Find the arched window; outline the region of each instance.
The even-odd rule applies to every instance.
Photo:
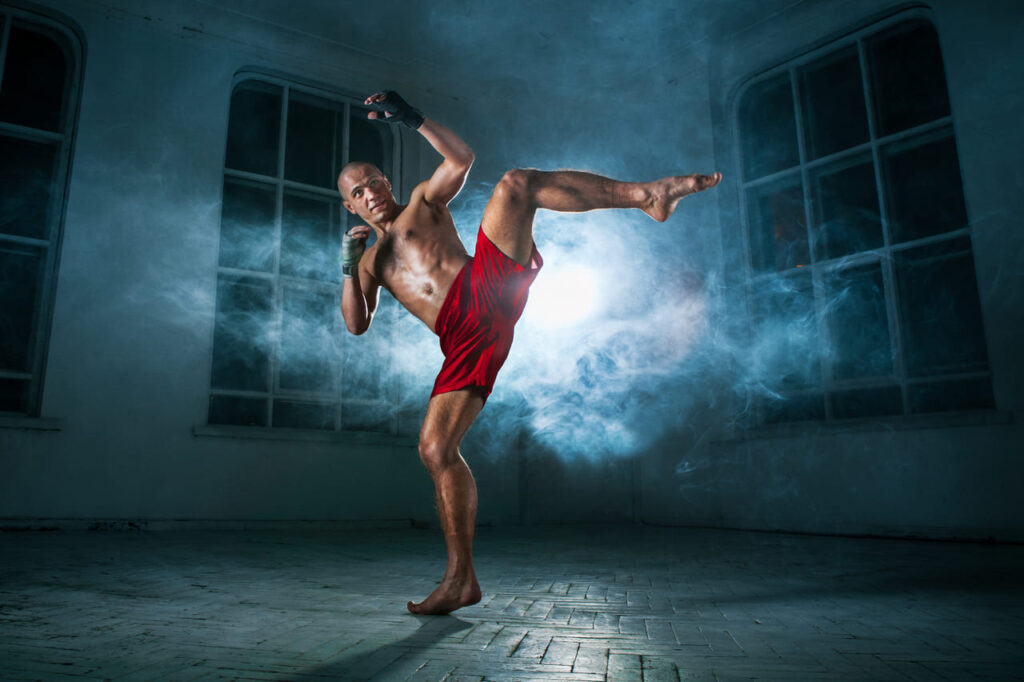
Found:
[[[63,220],[69,160],[74,127],[80,66],[79,45],[71,32],[49,19],[0,6],[0,412],[34,416],[39,414]]]
[[[387,341],[383,336],[349,338],[340,317],[340,270],[337,260],[341,232],[353,225],[336,187],[337,174],[350,159],[374,162],[388,177],[394,177],[395,142],[391,128],[370,122],[359,102],[268,77],[245,74],[236,83],[231,98],[222,205],[215,327],[210,385],[209,424],[336,430],[395,431],[394,416],[387,406],[386,385],[367,372],[379,372],[379,363],[360,363],[357,356]],[[388,316],[392,301],[383,296],[378,315]],[[358,351],[346,352],[346,344],[363,344]]]
[[[760,354],[766,386],[777,395],[762,401],[763,422],[839,419],[991,408],[994,404],[956,140],[938,36],[932,23],[923,14],[910,14],[872,26],[773,69],[751,81],[738,99],[736,114],[751,287],[749,299],[754,326],[753,343]]]

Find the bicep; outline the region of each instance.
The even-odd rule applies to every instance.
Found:
[[[424,198],[429,202],[446,205],[457,195],[464,185],[471,166],[447,159],[440,164],[431,177],[425,184]]]

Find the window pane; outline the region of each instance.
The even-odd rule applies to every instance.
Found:
[[[221,424],[251,426],[267,426],[267,400],[263,398],[250,398],[231,396],[211,396],[208,420],[209,424]]]
[[[833,416],[838,419],[894,415],[903,413],[902,398],[899,387],[895,386],[851,390],[831,393]]]
[[[329,294],[303,290],[289,287],[284,290],[283,301],[281,341],[279,357],[279,385],[281,389],[290,390],[333,392],[335,387],[335,375],[332,360],[336,342],[335,323],[335,314],[338,304],[338,297],[336,293]]]
[[[808,264],[810,260],[808,246],[804,202],[801,184],[798,177],[779,183],[749,189],[747,203],[749,215],[752,268],[756,271],[780,271]]]
[[[815,255],[818,260],[829,259],[881,247],[883,240],[873,162],[869,157],[845,162],[841,165],[813,171],[811,177],[812,197],[815,221]]]
[[[825,420],[824,398],[821,394],[784,396],[777,400],[766,401],[763,408],[764,423],[777,423]]]
[[[339,104],[332,107],[327,103],[319,101],[315,104],[308,98],[292,95],[289,100],[285,165],[285,179],[317,186],[333,188],[336,180],[332,166],[333,152],[336,145],[335,131],[341,120],[338,115]],[[337,136],[341,136],[342,131],[337,129]]]
[[[799,78],[806,149],[809,159],[818,158],[868,141],[869,135],[859,59],[856,45],[827,56],[800,71]]]
[[[917,413],[980,409],[993,409],[995,405],[990,381],[986,379],[968,380],[912,384],[908,387],[911,411]]]
[[[811,276],[809,270],[797,274],[758,284],[752,300],[753,327],[755,336],[751,361],[757,364],[757,374],[770,390],[810,385],[820,383],[820,369],[818,351],[819,342]]]
[[[832,343],[832,376],[837,379],[843,379],[888,374],[892,369],[891,344],[884,295],[882,273],[879,264],[873,264],[853,267],[827,274],[826,281],[828,320]]]
[[[739,121],[745,180],[753,179],[797,165],[799,161],[792,93],[789,74],[785,73],[779,76],[752,86],[744,95],[739,108]]]
[[[33,341],[40,301],[41,281],[45,252],[40,249],[11,245],[0,246],[0,369],[12,371],[31,372]]]
[[[57,147],[50,144],[33,142],[10,137],[0,136],[0,232],[39,239],[49,239],[48,221],[57,156]]]
[[[29,380],[9,379],[0,379],[0,411],[5,412],[18,412],[22,413],[27,412],[27,399],[29,384]]]
[[[249,278],[237,279],[224,277],[218,281],[217,304],[211,384],[215,388],[262,391],[268,391],[270,333],[272,290],[270,282]]]
[[[383,171],[385,175],[389,174],[389,150],[386,150],[385,137],[387,130],[384,124],[371,122],[366,117],[368,110],[353,108],[350,120],[350,149],[349,160],[356,161],[364,161],[374,164]]]
[[[983,370],[987,368],[987,353],[975,273],[969,238],[963,237],[902,252],[896,255],[896,269],[901,298],[901,315],[905,339],[905,354],[908,373],[913,376],[921,376]]]
[[[334,430],[337,405],[330,403],[315,403],[280,400],[274,401],[273,427],[317,429],[322,430]]]
[[[894,243],[906,241],[962,228],[968,225],[958,159],[954,137],[945,137],[907,148],[903,145],[884,151],[885,190]]]
[[[337,260],[340,243],[340,230],[337,217],[340,206],[339,201],[285,193],[282,217],[281,258],[280,273],[286,275],[331,282],[337,282],[341,273]]]
[[[15,23],[11,29],[3,75],[0,85],[0,120],[18,125],[57,132],[61,131],[64,112],[65,86],[67,78],[68,62],[62,49],[53,39],[41,33],[25,29]]]
[[[870,39],[867,45],[879,135],[888,135],[948,115],[950,111],[943,62],[935,29],[929,23],[920,20],[905,23]]]
[[[225,165],[229,168],[272,176],[278,176],[278,158],[282,96],[280,87],[257,81],[246,81],[237,86],[231,97],[227,149]]]
[[[228,267],[270,272],[273,268],[276,242],[275,227],[275,189],[271,187],[227,179],[224,186],[220,242],[219,265]]]

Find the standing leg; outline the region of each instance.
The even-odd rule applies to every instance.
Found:
[[[720,182],[722,174],[673,176],[650,182],[634,183],[614,180],[586,172],[566,171],[511,170],[506,173],[498,184],[484,212],[482,227],[486,235],[499,249],[521,264],[526,265],[532,252],[532,224],[537,207],[563,212],[575,212],[612,208],[639,208],[660,223],[671,215],[680,199],[690,194],[711,188]]]
[[[483,407],[483,399],[474,390],[461,390],[437,395],[430,400],[421,433],[419,448],[420,456],[434,482],[439,516],[447,549],[447,566],[440,585],[423,601],[417,604],[410,601],[406,607],[415,614],[444,614],[479,601],[481,594],[473,566],[472,553],[477,507],[477,492],[472,473],[458,450],[462,438]]]

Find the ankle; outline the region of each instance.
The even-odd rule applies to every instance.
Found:
[[[614,204],[617,207],[628,208],[643,208],[649,205],[654,195],[652,191],[649,183],[633,183],[621,182],[616,184],[616,192],[614,198]]]

